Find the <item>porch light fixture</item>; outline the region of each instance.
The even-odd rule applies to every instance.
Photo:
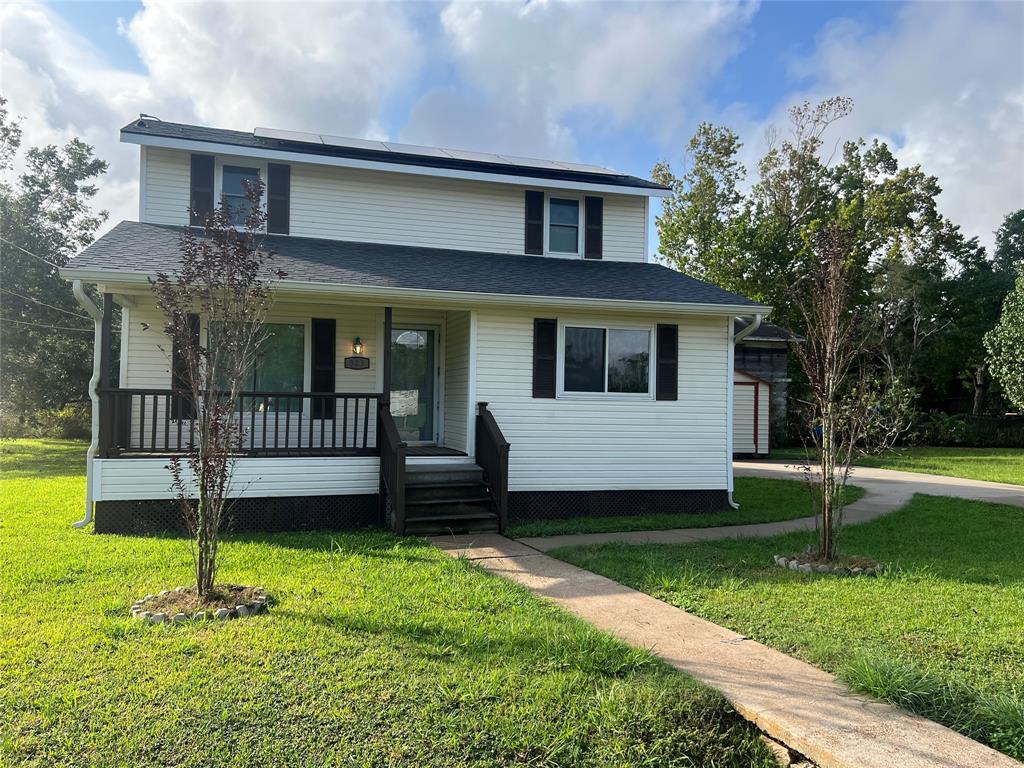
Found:
[[[354,340],[352,348],[353,354],[358,356],[362,355],[364,347],[363,343],[358,335]]]

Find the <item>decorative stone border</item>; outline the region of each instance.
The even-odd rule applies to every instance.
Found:
[[[253,601],[237,605],[233,608],[222,607],[214,610],[199,611],[190,616],[185,613],[178,613],[171,616],[163,612],[153,612],[145,609],[146,603],[157,597],[170,594],[173,590],[165,590],[155,595],[151,594],[139,599],[132,605],[131,612],[132,617],[153,624],[172,623],[176,624],[190,621],[225,620],[248,617],[267,610],[267,597],[263,592],[263,588],[253,588],[256,595]],[[173,592],[188,592],[188,587],[178,586]]]
[[[851,567],[840,564],[833,565],[817,563],[802,563],[795,557],[788,557],[781,555],[775,555],[774,560],[779,567],[804,573],[816,573],[852,576],[874,576],[883,574],[886,569],[884,565],[879,563],[866,567]]]

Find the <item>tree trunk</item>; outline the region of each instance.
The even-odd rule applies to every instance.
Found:
[[[989,385],[989,379],[986,365],[982,364],[976,368],[974,376],[974,399],[972,412],[973,416],[980,416],[984,414],[987,404]]]

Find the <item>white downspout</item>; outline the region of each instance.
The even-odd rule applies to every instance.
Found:
[[[85,504],[85,514],[83,519],[73,524],[74,528],[81,528],[89,524],[93,517],[93,465],[98,446],[99,420],[99,401],[98,388],[101,372],[100,352],[102,341],[102,312],[83,290],[81,280],[75,279],[73,283],[73,294],[78,302],[94,320],[94,351],[93,372],[88,387],[91,403],[91,442],[87,452],[87,480]]]
[[[733,412],[734,398],[734,360],[735,344],[741,341],[759,328],[763,320],[763,314],[755,314],[752,322],[738,333],[732,335],[732,326],[730,325],[731,342],[728,349],[728,380],[727,385],[728,389],[727,404],[727,426],[728,502],[731,508],[739,509],[740,505],[733,500],[734,483],[733,460],[733,422],[734,416]]]

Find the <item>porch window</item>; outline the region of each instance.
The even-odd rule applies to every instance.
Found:
[[[647,329],[630,329],[595,327],[565,326],[564,330],[563,391],[567,393],[610,393],[636,395],[650,395],[650,365],[651,331]]]
[[[304,389],[305,345],[305,328],[303,324],[281,323],[265,323],[264,328],[265,337],[256,356],[255,362],[242,386],[242,392],[289,392],[302,393]],[[272,411],[285,411],[298,412],[302,411],[303,397],[292,398],[279,397],[268,399],[265,407]],[[211,326],[209,332],[211,348],[217,344],[217,327]],[[239,405],[245,410],[253,404],[247,399]]]
[[[553,252],[575,254],[579,252],[579,221],[580,205],[579,200],[551,198],[549,202],[549,216],[548,251]]]
[[[247,217],[251,209],[251,204],[246,195],[246,182],[254,183],[260,179],[260,168],[224,165],[222,169],[222,197],[229,208],[232,224],[238,227],[244,226]]]

